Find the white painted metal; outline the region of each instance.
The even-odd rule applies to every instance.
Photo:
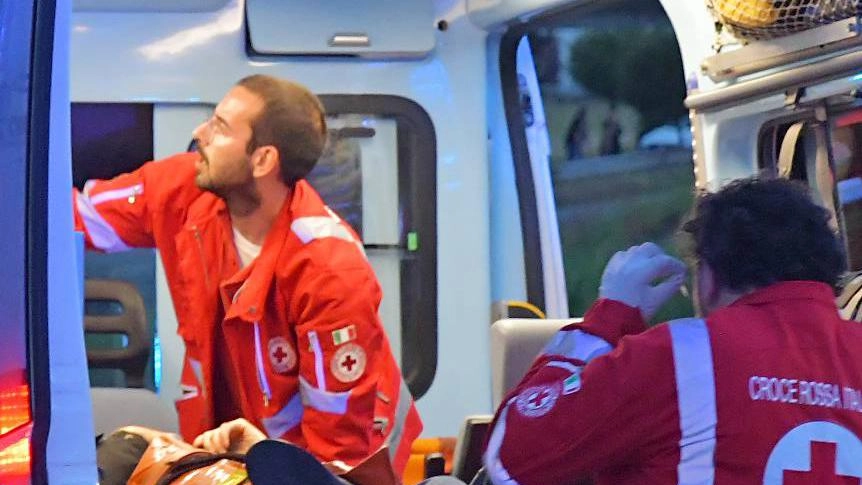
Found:
[[[533,16],[547,11],[552,8],[559,7],[567,4],[588,3],[589,0],[574,1],[568,0],[467,0],[466,3],[470,18],[476,25],[489,30],[493,30],[513,21],[526,21]]]
[[[72,7],[74,12],[90,11],[159,12],[195,12],[216,10],[224,6],[229,0],[72,0]]]
[[[819,56],[832,51],[858,45],[862,40],[858,32],[856,19],[848,19],[780,38],[752,42],[740,48],[708,57],[702,63],[703,68],[712,79],[718,81],[737,77],[776,66],[785,65],[798,59],[815,55]]]
[[[51,88],[48,183],[48,263],[49,273],[47,293],[48,301],[49,360],[51,416],[46,459],[49,480],[53,484],[91,485],[97,482],[92,414],[90,402],[89,383],[86,372],[87,364],[82,331],[83,297],[79,281],[81,259],[75,256],[81,248],[76,243],[73,228],[70,189],[72,183],[71,170],[69,86],[69,60],[68,41],[71,6],[68,0],[59,0],[56,5],[54,51]]]
[[[396,2],[388,0],[329,0],[315,4],[312,9],[305,0],[247,0],[246,20],[248,27],[250,45],[257,53],[317,55],[348,54],[366,57],[421,57],[429,53],[434,47],[433,0],[416,0]]]
[[[488,94],[488,147],[490,155],[490,223],[491,237],[490,258],[491,262],[490,273],[492,284],[492,301],[514,300],[527,301],[522,233],[512,152],[503,102],[501,79],[499,73],[499,54],[501,35],[497,33],[491,33],[488,40],[487,71]]]
[[[517,50],[516,69],[519,79],[525,83],[524,89],[530,95],[533,114],[532,124],[524,128],[530,159],[530,167],[533,181],[539,230],[541,259],[543,272],[544,300],[545,313],[548,318],[565,318],[569,316],[565,277],[557,214],[550,168],[551,146],[544,111],[544,106],[528,39],[524,37],[520,42]]]
[[[701,72],[700,66],[704,58],[713,53],[714,31],[714,20],[706,6],[706,2],[701,0],[690,1],[670,0],[659,0],[673,27],[676,34],[683,63],[683,68],[689,89],[711,89],[714,84],[710,78]]]

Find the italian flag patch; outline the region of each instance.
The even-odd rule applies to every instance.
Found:
[[[337,330],[331,331],[332,339],[335,346],[340,345],[351,341],[356,339],[357,335],[355,325],[352,324]]]
[[[575,371],[567,378],[563,382],[563,394],[566,395],[574,393],[580,390],[581,386],[581,368],[577,367]]]

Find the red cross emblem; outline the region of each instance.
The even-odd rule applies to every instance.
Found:
[[[837,444],[824,442],[811,441],[811,466],[810,470],[805,472],[784,470],[784,485],[802,485],[833,484],[860,485],[860,479],[856,477],[852,477],[844,475],[838,475],[835,470],[836,466],[836,452]]]
[[[346,355],[340,365],[348,372],[352,371],[353,367],[357,362],[350,354]]]
[[[283,346],[278,346],[275,352],[271,355],[278,361],[276,362],[281,363],[288,355],[284,350]]]
[[[797,426],[785,434],[776,444],[770,454],[765,467],[763,483],[792,485],[849,484],[861,485],[862,481],[862,462],[858,459],[862,454],[862,441],[851,431],[836,423],[824,421],[811,421]]]
[[[268,351],[269,359],[273,369],[277,373],[285,373],[289,371],[295,366],[297,359],[296,354],[291,344],[283,337],[273,337],[268,344]]]
[[[546,404],[548,400],[551,396],[551,392],[547,389],[541,389],[541,390],[530,396],[527,401],[528,406],[535,409],[540,408]]]
[[[560,383],[551,383],[542,385],[530,387],[521,392],[516,399],[516,407],[520,414],[533,418],[542,416],[548,413],[554,406],[560,393]]]
[[[363,348],[355,343],[348,343],[338,348],[331,360],[330,369],[335,378],[341,382],[346,383],[354,382],[362,376],[366,366],[367,360],[365,352]]]

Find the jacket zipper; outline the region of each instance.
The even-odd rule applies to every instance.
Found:
[[[259,387],[263,395],[264,405],[268,407],[272,396],[271,391],[264,367],[263,360],[262,347],[260,337],[260,331],[259,322],[255,322],[254,325],[255,347],[256,352],[255,357]]]
[[[195,240],[196,240],[200,258],[205,278],[206,289],[211,289],[211,286],[208,269],[204,253],[202,239],[197,225],[193,226]]]

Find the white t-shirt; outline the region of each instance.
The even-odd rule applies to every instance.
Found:
[[[262,246],[253,243],[247,239],[234,227],[233,228],[234,242],[237,249],[242,269],[247,266],[261,253]]]

